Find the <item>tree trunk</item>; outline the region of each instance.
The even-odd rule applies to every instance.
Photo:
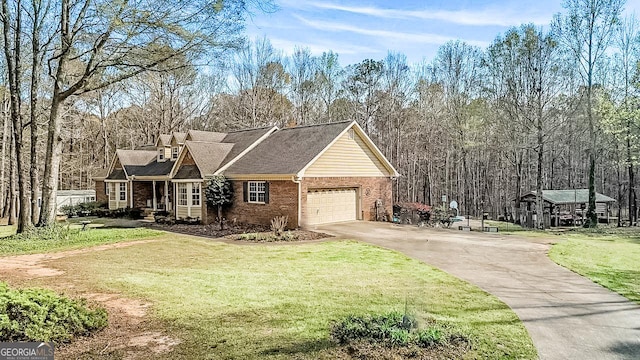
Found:
[[[61,132],[61,124],[58,113],[61,105],[59,96],[60,88],[56,80],[56,85],[54,85],[54,91],[49,118],[47,145],[45,160],[45,168],[43,180],[42,199],[42,206],[38,226],[46,226],[55,222],[57,207],[57,195],[61,157],[62,144],[60,136]]]
[[[5,109],[4,92],[3,97],[0,106],[2,106],[2,115],[3,127],[1,143],[0,166],[0,217],[4,217],[5,209],[5,203],[6,195],[5,193],[7,189],[6,176],[7,145],[8,139],[7,137],[9,129],[8,127],[9,121],[8,117],[4,109]]]
[[[633,226],[637,221],[636,213],[637,206],[637,202],[635,188],[635,176],[634,172],[633,159],[631,149],[632,146],[631,141],[631,119],[627,119],[627,123],[626,146],[626,159],[628,170],[629,185],[628,194],[628,208],[629,226]]]
[[[39,210],[38,204],[39,190],[38,144],[38,124],[37,120],[38,102],[38,96],[40,61],[40,55],[39,30],[38,25],[34,24],[32,36],[32,66],[30,96],[30,130],[31,134],[30,157],[30,169],[29,169],[31,185],[31,223],[36,224],[38,220]],[[39,17],[38,11],[34,15],[37,24]]]

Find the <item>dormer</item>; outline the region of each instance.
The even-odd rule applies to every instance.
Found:
[[[170,158],[171,154],[171,149],[170,142],[172,136],[167,134],[161,134],[158,138],[155,145],[157,150],[157,162],[164,162]]]
[[[179,155],[181,151],[184,146],[185,139],[187,134],[183,133],[176,132],[172,134],[170,141],[170,159],[175,161],[176,160],[177,160]]]

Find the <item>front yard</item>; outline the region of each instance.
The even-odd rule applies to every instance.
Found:
[[[119,358],[123,357],[181,359],[332,359],[345,356],[329,340],[329,325],[349,315],[372,314],[406,310],[420,319],[429,316],[448,321],[472,338],[472,348],[464,358],[503,359],[536,359],[536,352],[525,329],[514,313],[501,301],[470,284],[395,252],[352,241],[333,241],[301,244],[245,245],[228,244],[183,235],[165,234],[153,241],[99,251],[78,252],[45,263],[49,267],[65,272],[57,276],[35,278],[12,273],[9,280],[14,284],[47,286],[74,295],[84,295],[96,299],[102,297],[113,303],[113,294],[137,303],[150,303],[145,322],[134,326],[125,326],[114,320],[109,327],[93,339],[86,339],[61,349],[60,356],[72,358]],[[169,336],[162,341],[138,344],[123,339],[136,339],[152,330]],[[110,316],[120,317],[127,312],[111,311]]]
[[[631,300],[640,303],[640,234],[637,229],[621,229],[606,233],[605,231],[592,233],[584,232],[565,234],[559,237],[563,240],[553,246],[549,253],[550,258],[557,263],[577,273],[587,277],[599,284],[626,297]]]

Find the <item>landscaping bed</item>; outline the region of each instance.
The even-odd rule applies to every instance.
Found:
[[[213,238],[225,238],[231,240],[245,241],[252,242],[301,241],[316,240],[332,236],[321,233],[303,230],[291,230],[284,232],[283,236],[277,237],[273,233],[268,226],[244,224],[228,225],[221,231],[218,223],[206,225],[176,224],[165,224],[149,223],[144,226],[149,228],[189,235]]]

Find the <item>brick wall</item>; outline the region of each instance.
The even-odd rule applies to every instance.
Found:
[[[298,221],[297,216],[298,212],[297,207],[298,185],[291,181],[268,181],[269,185],[269,204],[259,204],[244,202],[243,197],[243,181],[232,181],[234,189],[234,198],[232,206],[225,211],[224,217],[231,221],[234,219],[238,222],[242,223],[253,224],[270,225],[270,221],[277,216],[288,216],[289,220],[288,223],[291,228],[297,227]],[[208,213],[206,217],[208,222],[213,222],[217,216],[217,209],[214,207],[208,207]]]
[[[98,202],[108,202],[108,197],[106,193],[105,184],[103,180],[95,180],[95,184],[96,200]]]
[[[139,182],[133,181],[133,208],[147,208],[147,199],[153,199],[152,186],[152,182]]]
[[[377,199],[381,199],[383,203],[388,219],[391,219],[392,210],[392,179],[385,177],[323,177],[321,178],[304,178],[302,181],[302,195],[301,197],[303,226],[306,215],[306,209],[307,193],[309,189],[357,188],[358,197],[360,200],[359,208],[360,212],[358,217],[360,220],[375,221],[375,203]]]

